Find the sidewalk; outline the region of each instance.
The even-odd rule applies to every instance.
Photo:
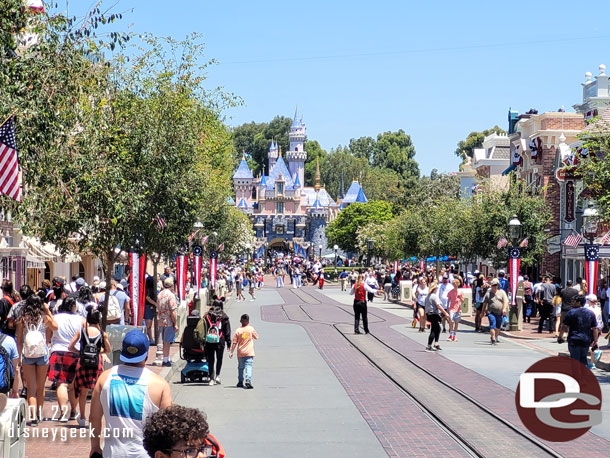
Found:
[[[34,427],[26,427],[26,457],[31,458],[81,458],[89,456],[90,446],[89,427],[80,428],[75,420],[67,423],[61,423],[55,420],[48,420]],[[177,364],[172,367],[155,366],[151,363],[155,362],[157,347],[151,347],[149,350],[147,368],[168,380],[172,377],[178,369]],[[47,383],[46,398],[43,413],[46,418],[58,418],[56,393],[48,388],[51,383]],[[179,343],[174,343],[171,348],[170,355],[174,362],[179,361]],[[87,400],[87,413],[89,412],[90,400]]]

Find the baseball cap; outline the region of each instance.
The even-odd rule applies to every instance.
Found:
[[[124,338],[122,344],[122,348],[120,356],[120,361],[128,363],[138,363],[144,361],[147,357],[149,346],[149,342],[147,337],[141,330],[132,330],[127,333]]]
[[[78,278],[77,278],[75,282],[77,286],[82,287],[86,285],[84,278],[80,277]]]
[[[163,285],[164,283],[164,287],[169,288],[173,286],[174,284],[174,282],[173,277],[168,277],[164,280]]]
[[[597,302],[598,298],[597,298],[596,294],[588,294],[585,299],[590,302]]]
[[[99,289],[105,289],[107,285],[105,281],[101,281],[98,286],[99,286]]]
[[[492,285],[490,286],[499,286],[499,280],[497,279],[493,279],[490,284]]]

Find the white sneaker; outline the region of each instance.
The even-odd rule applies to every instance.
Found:
[[[217,384],[221,384],[221,380],[219,376],[217,376],[215,380],[216,385]]]
[[[86,425],[86,420],[82,418],[79,417],[77,420],[78,426],[81,427],[85,427]]]
[[[209,386],[211,386],[215,385],[215,382],[212,378],[209,382]]]

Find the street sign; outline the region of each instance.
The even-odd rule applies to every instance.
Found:
[[[547,247],[547,252],[551,255],[555,254],[561,251],[561,238],[560,234],[555,236],[551,237],[546,241]]]
[[[574,167],[561,167],[563,168],[558,168],[556,171],[556,179],[561,182],[563,182],[567,180],[573,180],[577,179],[576,172],[576,168]]]

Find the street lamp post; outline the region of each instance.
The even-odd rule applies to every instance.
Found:
[[[588,288],[587,294],[595,294],[596,292],[598,271],[599,245],[595,244],[594,240],[598,230],[599,216],[597,209],[590,203],[583,213],[583,232],[589,243],[584,245],[585,255],[585,266],[587,286]]]
[[[374,243],[372,239],[368,239],[366,243],[367,245],[367,267],[370,267],[371,262],[371,252],[373,249],[373,247]]]
[[[321,244],[318,245],[319,251],[319,259],[321,263],[322,257],[322,253],[323,245]]]
[[[337,270],[337,255],[339,247],[335,244],[333,248],[334,250],[335,256],[334,261],[334,265],[335,273]]]
[[[508,236],[511,241],[511,246],[509,250],[509,272],[511,299],[509,315],[510,330],[519,330],[520,322],[519,317],[521,316],[517,302],[517,296],[518,282],[520,267],[520,259],[521,255],[519,243],[522,233],[522,227],[521,223],[516,215],[513,215],[509,221],[508,226]]]

